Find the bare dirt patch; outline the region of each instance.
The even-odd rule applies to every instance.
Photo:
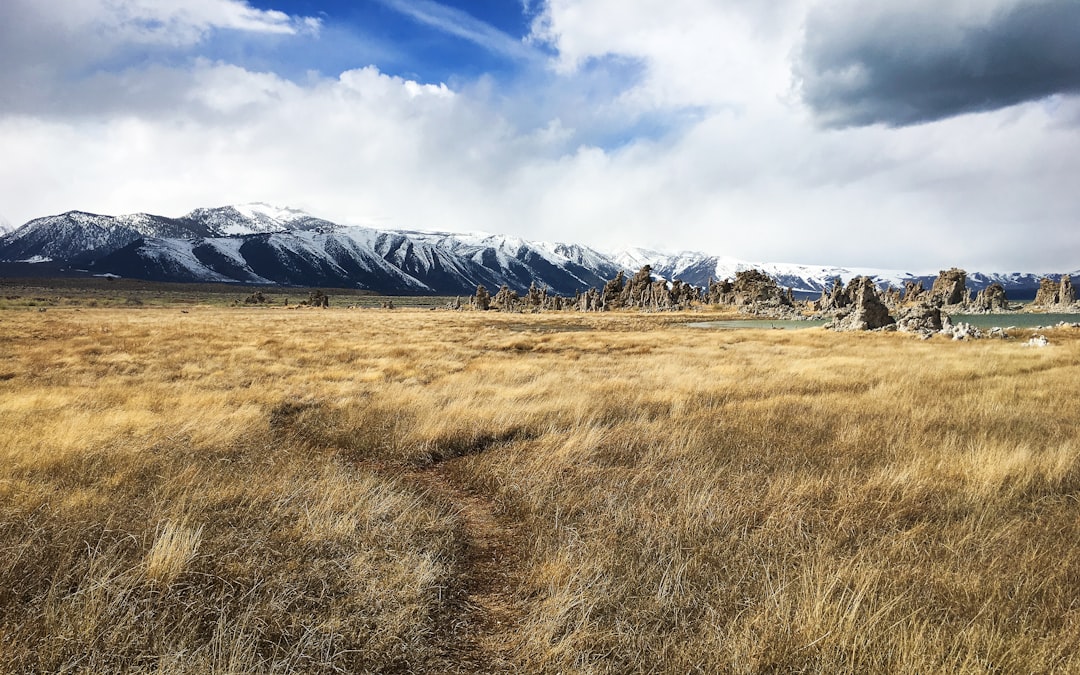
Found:
[[[460,577],[466,597],[460,619],[451,632],[455,662],[453,666],[460,672],[510,672],[514,671],[512,655],[517,639],[522,609],[514,601],[517,580],[514,574],[521,568],[520,549],[520,535],[506,517],[498,513],[494,500],[489,496],[470,491],[455,476],[455,459],[412,472],[409,476],[436,500],[452,504],[463,529],[464,549],[460,558]]]

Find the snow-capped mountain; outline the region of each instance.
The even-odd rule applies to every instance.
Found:
[[[316,218],[307,213],[297,209],[276,207],[262,203],[252,203],[240,205],[197,209],[188,214],[184,219],[201,223],[215,236],[235,236],[295,230],[328,230],[337,227],[334,223]]]
[[[359,227],[336,226],[332,228],[193,239],[142,238],[95,261],[94,271],[144,278],[183,281],[231,281],[313,286],[355,287],[390,293],[472,294],[480,283],[494,290],[504,285],[523,293],[533,283],[568,295],[606,282],[598,273],[552,251],[552,247],[496,236],[481,238],[420,232],[398,232]]]
[[[33,220],[11,235],[0,237],[0,260],[15,262],[69,262],[98,273],[171,281],[208,281],[356,287],[391,293],[420,293],[471,294],[479,283],[495,290],[504,284],[522,293],[534,282],[555,292],[568,294],[602,284],[618,269],[601,254],[581,246],[532,242],[498,235],[376,230],[371,228],[339,225],[294,209],[280,209],[262,203],[195,210],[178,219],[140,214],[116,217],[74,212]]]
[[[0,236],[0,260],[41,262],[48,261],[87,261],[109,254],[143,238],[188,239],[245,235],[255,233],[332,228],[333,224],[293,209],[279,209],[261,203],[210,209],[199,209],[177,219],[142,213],[119,216],[100,215],[77,211],[32,220],[11,233]]]
[[[504,285],[523,293],[533,283],[565,296],[601,285],[621,271],[630,274],[649,264],[656,276],[704,286],[711,280],[732,279],[737,272],[757,268],[803,297],[814,296],[840,279],[844,284],[857,275],[871,276],[880,287],[902,287],[907,280],[931,285],[935,275],[918,275],[907,271],[777,263],[758,263],[698,252],[666,253],[634,247],[605,254],[580,244],[537,242],[496,234],[387,230],[339,225],[298,210],[256,203],[195,210],[179,219],[145,214],[113,217],[74,211],[31,221],[10,233],[0,234],[0,262],[70,264],[101,275],[105,273],[156,280],[230,282],[361,288],[387,293],[426,294],[471,294],[479,283],[493,291]],[[1030,299],[1038,287],[1039,275],[1023,273],[990,274],[974,272],[968,274],[968,287],[977,290],[997,281],[1013,299]]]
[[[836,278],[845,284],[857,276],[868,276],[881,288],[903,288],[906,282],[921,283],[929,289],[937,275],[919,274],[908,271],[855,267],[846,267],[785,263],[768,263],[745,261],[730,257],[711,255],[699,252],[683,252],[671,254],[638,248],[630,248],[611,253],[610,258],[626,269],[637,269],[648,263],[656,276],[668,279],[677,279],[699,286],[706,286],[710,280],[732,279],[737,272],[756,268],[771,276],[783,287],[791,288],[796,295],[802,297],[814,297],[832,286]],[[1026,273],[975,273],[968,273],[967,287],[977,292],[993,283],[1001,283],[1009,295],[1015,299],[1031,299],[1038,288],[1041,275]]]
[[[144,236],[179,237],[198,236],[206,232],[192,231],[194,224],[181,220],[143,214],[136,214],[118,217],[104,216],[77,211],[72,211],[59,215],[35,219],[14,231],[0,237],[0,259],[11,261],[75,261],[90,260],[118,249]]]

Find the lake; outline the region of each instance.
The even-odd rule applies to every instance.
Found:
[[[1001,327],[1006,328],[1012,326],[1019,328],[1032,328],[1040,326],[1054,326],[1060,322],[1075,323],[1080,322],[1080,314],[1049,313],[1041,314],[957,314],[950,317],[954,323],[963,322],[981,328]]]

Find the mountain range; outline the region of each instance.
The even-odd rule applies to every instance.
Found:
[[[74,211],[36,219],[0,236],[0,261],[9,276],[36,267],[66,274],[113,275],[172,282],[223,282],[369,289],[384,294],[472,295],[479,283],[492,290],[504,285],[524,293],[532,283],[564,296],[602,285],[621,271],[632,274],[648,263],[656,276],[702,286],[749,268],[760,269],[802,297],[815,296],[838,278],[845,282],[858,275],[870,276],[881,287],[920,280],[929,285],[935,277],[894,270],[751,262],[699,252],[667,253],[638,248],[604,252],[577,244],[536,242],[494,234],[388,230],[337,224],[300,211],[257,203],[196,210],[179,218],[142,214],[107,216]],[[994,282],[1003,284],[1010,298],[1020,300],[1033,298],[1041,275],[1026,273],[968,273],[968,286],[976,291]]]

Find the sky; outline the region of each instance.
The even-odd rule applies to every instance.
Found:
[[[1080,268],[1080,4],[1075,0],[597,0],[2,0],[0,15],[0,224],[19,225],[33,218],[74,209],[112,215],[140,212],[179,217],[192,209],[258,201],[297,208],[336,222],[385,228],[493,232],[537,240],[576,242],[607,250],[637,246],[671,251],[692,250],[762,262],[797,262],[932,272],[955,265],[981,271],[1063,272]]]

